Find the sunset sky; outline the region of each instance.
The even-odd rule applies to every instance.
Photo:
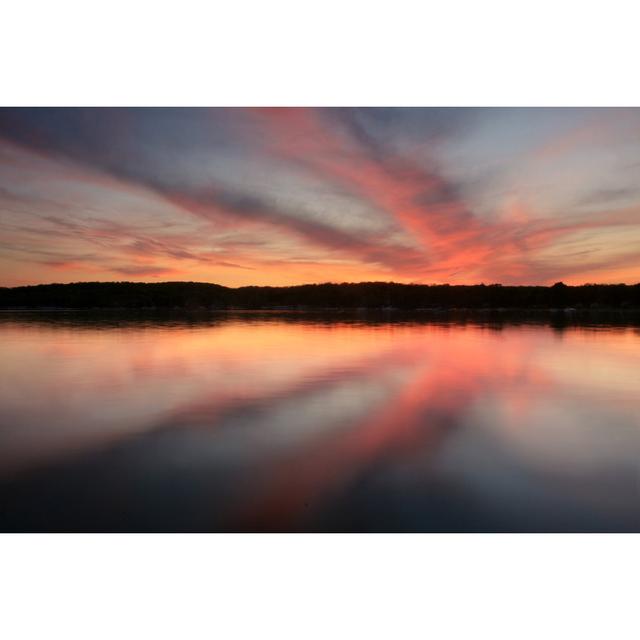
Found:
[[[377,280],[432,283],[577,284],[588,282],[640,282],[640,109],[469,109],[411,108],[351,109],[0,109],[0,285],[107,280],[153,281],[186,280],[214,282],[230,286]]]

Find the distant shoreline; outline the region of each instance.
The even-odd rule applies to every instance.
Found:
[[[640,312],[640,284],[630,285],[621,284],[569,286],[559,282],[551,286],[463,285],[434,285],[402,284],[390,282],[331,283],[285,287],[248,287],[232,288],[214,284],[191,282],[141,283],[127,282],[83,282],[81,283],[38,285],[0,289],[0,310],[44,312],[97,310],[102,311],[147,311],[311,313],[410,313],[429,314],[460,313],[534,313],[574,315],[595,312],[635,314]]]

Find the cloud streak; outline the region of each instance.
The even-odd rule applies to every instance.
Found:
[[[453,274],[473,274],[507,282],[537,281],[539,275],[535,258],[536,252],[549,246],[558,239],[584,230],[631,225],[640,229],[640,206],[618,211],[603,211],[587,215],[561,215],[551,218],[526,219],[516,216],[493,220],[483,219],[473,213],[471,206],[462,199],[460,186],[449,180],[434,166],[427,168],[412,159],[395,156],[387,151],[350,116],[340,112],[354,141],[342,140],[322,126],[322,119],[316,110],[263,110],[257,115],[271,130],[270,138],[274,152],[323,174],[327,179],[338,181],[342,186],[355,190],[362,196],[383,209],[422,243],[430,258],[420,275],[440,277]],[[560,271],[557,275],[562,276],[568,272]]]
[[[482,124],[491,121],[499,148],[501,126],[492,110],[226,109],[129,110],[125,109],[0,109],[0,138],[30,153],[20,163],[0,162],[0,224],[22,249],[17,259],[61,271],[156,277],[184,274],[217,281],[216,274],[268,276],[279,282],[289,272],[290,281],[381,278],[425,282],[474,282],[535,283],[627,269],[628,279],[640,279],[636,261],[640,253],[614,242],[594,256],[588,250],[567,252],[564,260],[549,265],[548,252],[573,243],[583,234],[623,233],[640,236],[640,204],[634,184],[588,184],[575,196],[576,208],[539,212],[519,193],[518,182],[488,210],[473,200],[469,186],[447,163],[447,144],[469,144]],[[582,144],[606,145],[606,133],[582,124],[530,149],[532,162],[540,164]],[[125,223],[126,206],[119,204],[125,195],[162,203],[168,215],[178,216],[171,223],[143,224],[136,210]],[[74,215],[64,212],[64,195],[48,193],[42,161],[56,164],[60,189],[74,187],[73,199],[65,192]],[[118,216],[88,214],[77,200],[90,197],[97,184]],[[309,186],[311,179],[328,193],[342,194],[338,210],[330,210]],[[270,169],[277,164],[289,173],[280,192],[270,188]],[[371,217],[371,224],[352,225],[352,201]],[[32,174],[17,191],[14,179],[28,168]],[[382,215],[384,224],[373,224],[374,217]],[[16,206],[29,213],[20,219]]]

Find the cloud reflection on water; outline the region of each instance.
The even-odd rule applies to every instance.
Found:
[[[527,530],[639,529],[640,380],[637,376],[640,335],[632,328],[571,328],[558,335],[545,326],[510,326],[500,329],[471,324],[297,322],[249,317],[198,323],[123,323],[119,326],[11,321],[2,322],[0,485],[8,507],[6,528],[37,527],[125,530]]]

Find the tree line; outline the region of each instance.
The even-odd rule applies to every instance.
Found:
[[[402,284],[390,282],[331,283],[276,287],[264,286],[250,286],[231,288],[215,284],[191,282],[138,283],[132,282],[81,282],[68,284],[48,284],[0,289],[0,309],[49,308],[54,309],[126,308],[135,309],[308,309],[454,309],[509,308],[513,309],[592,308],[640,309],[640,284],[588,284],[573,287],[558,282],[552,286],[504,286],[497,284],[483,285],[445,285]]]

